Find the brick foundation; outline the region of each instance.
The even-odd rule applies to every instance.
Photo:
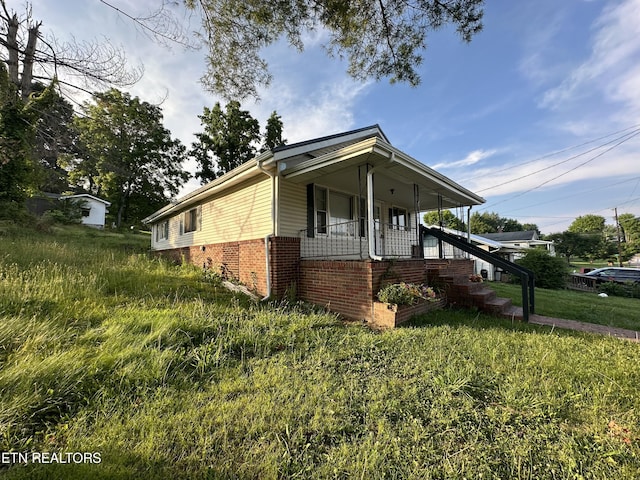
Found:
[[[408,259],[379,261],[365,260],[300,260],[300,239],[293,237],[270,237],[269,242],[269,251],[271,266],[271,292],[274,297],[281,298],[289,292],[294,293],[301,299],[328,308],[349,318],[370,321],[374,319],[373,304],[377,292],[386,284],[399,282],[416,283],[427,283],[443,271],[453,275],[468,275],[473,273],[473,260],[442,260]],[[186,261],[201,267],[212,268],[219,273],[223,268],[228,276],[238,280],[260,295],[265,295],[267,290],[264,239],[212,244],[165,250],[157,252],[178,262]]]
[[[375,296],[381,287],[387,284],[400,282],[415,283],[428,283],[428,273],[432,268],[445,269],[449,272],[464,275],[473,274],[473,260],[438,260],[409,259],[377,261],[365,260],[342,261],[336,260],[300,260],[298,294],[301,299],[324,306],[349,318],[370,321],[374,319],[373,304]]]
[[[267,291],[265,250],[264,238],[244,241],[210,244],[157,251],[156,253],[171,259],[177,263],[188,262],[203,268],[209,268],[228,277],[239,281],[260,295],[266,295]],[[297,282],[300,253],[300,238],[271,237],[269,241],[271,268],[272,295],[279,297],[284,296],[288,289],[294,289]]]

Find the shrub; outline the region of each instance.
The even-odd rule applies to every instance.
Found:
[[[390,284],[380,289],[377,296],[381,302],[386,303],[400,305],[410,305],[414,304],[420,299],[431,301],[436,301],[436,294],[432,287],[422,284],[413,284],[401,282],[396,284]]]
[[[626,297],[631,296],[630,288],[627,288],[625,285],[613,282],[607,282],[599,285],[598,290],[600,292],[608,294],[606,295],[615,296]]]
[[[546,251],[537,249],[529,249],[524,257],[516,261],[517,264],[534,271],[536,286],[541,288],[554,289],[564,288],[567,274],[567,268],[562,258],[550,256]]]

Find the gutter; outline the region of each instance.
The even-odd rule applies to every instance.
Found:
[[[199,202],[200,201],[216,192],[218,188],[227,188],[241,182],[256,172],[251,170],[255,165],[252,160],[242,164],[235,169],[201,187],[164,207],[142,220],[142,223],[149,224],[160,220],[165,217]],[[270,151],[266,151],[255,158],[254,160],[261,163],[268,159],[272,155]]]
[[[269,240],[275,235],[276,223],[276,185],[275,180],[276,174],[264,168],[263,165],[264,159],[258,158],[256,164],[258,169],[267,175],[271,178],[272,188],[271,210],[272,232],[264,237],[265,247],[265,261],[266,283],[266,294],[260,301],[267,301],[271,296],[272,292],[269,247]]]

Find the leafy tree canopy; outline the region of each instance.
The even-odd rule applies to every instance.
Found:
[[[440,219],[442,219],[442,227],[448,228],[460,231],[466,231],[466,226],[464,222],[457,217],[454,213],[449,210],[443,210],[439,216],[438,211],[433,211],[425,213],[423,217],[423,220],[426,225],[440,225]]]
[[[116,222],[119,227],[123,221],[137,221],[151,213],[178,193],[179,188],[187,181],[190,175],[182,168],[186,150],[179,141],[172,139],[170,133],[162,124],[162,114],[160,108],[114,88],[104,93],[95,94],[95,103],[84,103],[85,116],[76,118],[76,122],[79,132],[82,155],[74,164],[70,177],[92,193],[103,197],[112,202],[112,207],[117,213]],[[136,219],[128,216],[129,211],[137,211]]]
[[[604,232],[605,224],[605,218],[599,215],[587,214],[589,215],[580,216],[575,219],[568,228],[568,232],[579,233],[596,233],[601,234]]]
[[[195,158],[200,168],[196,175],[204,184],[239,166],[254,157],[256,153],[256,144],[260,138],[259,122],[251,116],[249,111],[241,110],[240,103],[236,101],[230,101],[226,106],[224,111],[218,101],[212,109],[205,107],[202,115],[199,115],[204,131],[196,134],[197,141],[192,144],[190,155]]]
[[[202,115],[199,115],[204,131],[196,134],[197,141],[193,143],[189,153],[196,161],[200,168],[195,174],[204,184],[230,171],[253,158],[257,152],[257,147],[262,138],[261,151],[265,151],[286,143],[283,137],[283,123],[280,116],[274,111],[267,121],[264,134],[261,138],[259,123],[247,110],[242,110],[239,101],[230,101],[223,110],[219,102],[211,109],[205,107]]]
[[[200,11],[203,20],[204,40],[208,47],[208,68],[201,81],[206,89],[230,99],[240,99],[250,96],[257,97],[257,86],[270,84],[271,78],[266,60],[261,56],[261,50],[283,38],[293,47],[300,51],[304,49],[304,37],[309,31],[322,30],[328,34],[326,49],[329,55],[349,59],[348,73],[358,80],[389,78],[391,82],[406,82],[415,87],[421,80],[417,69],[423,62],[423,53],[427,45],[427,33],[451,23],[463,40],[469,42],[482,28],[483,0],[379,0],[374,2],[363,0],[320,0],[309,2],[294,0],[267,1],[263,0],[184,0],[187,7]]]
[[[534,230],[540,232],[536,224],[521,224],[518,220],[504,217],[494,212],[488,212],[482,213],[476,212],[472,214],[470,219],[471,227],[471,232],[475,234],[522,231],[529,230]]]
[[[281,117],[274,110],[267,121],[264,136],[262,151],[271,150],[281,145],[286,144],[287,140],[283,138],[283,123]]]

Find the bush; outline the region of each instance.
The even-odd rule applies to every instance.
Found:
[[[627,282],[623,284],[614,282],[607,282],[600,285],[598,289],[599,292],[605,293],[610,296],[628,297],[635,298],[640,298],[640,284],[633,283]]]
[[[529,249],[524,257],[516,261],[517,264],[529,269],[533,271],[535,275],[535,282],[537,287],[551,289],[557,289],[564,288],[567,275],[567,268],[565,263],[561,258],[550,256],[546,251],[537,249]]]
[[[19,225],[25,226],[33,224],[36,218],[28,212],[24,204],[13,201],[0,201],[0,222],[10,222]]]
[[[396,284],[390,284],[380,289],[377,296],[381,302],[386,303],[400,305],[410,305],[414,304],[420,299],[431,301],[437,300],[435,291],[429,286],[421,284],[413,284],[401,282]]]

